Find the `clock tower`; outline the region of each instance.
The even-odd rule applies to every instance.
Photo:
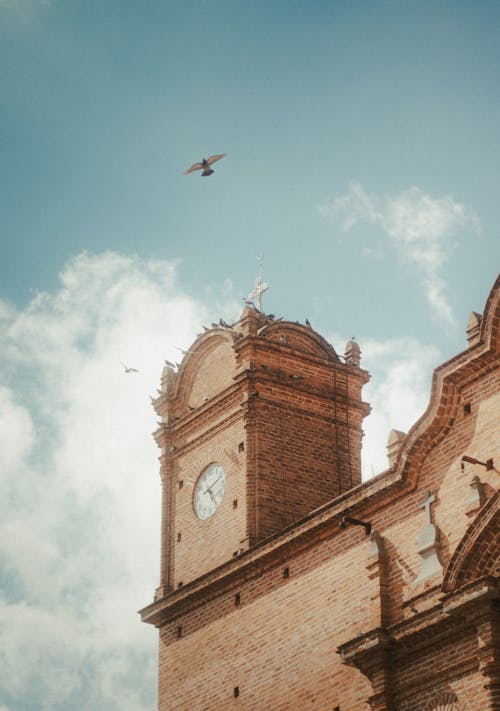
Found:
[[[153,404],[162,421],[154,436],[161,452],[162,511],[161,534],[161,576],[155,599],[160,599],[304,517],[361,481],[360,458],[363,420],[370,408],[361,398],[361,390],[369,376],[360,366],[360,348],[354,340],[349,341],[343,358],[309,326],[273,318],[248,305],[237,323],[229,325],[222,321],[204,332],[190,347],[177,371],[167,365],[162,375],[161,394]]]

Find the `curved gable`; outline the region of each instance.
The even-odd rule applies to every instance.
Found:
[[[467,349],[437,368],[433,373],[430,399],[426,410],[409,431],[395,460],[393,470],[396,475],[406,479],[412,471],[414,476],[420,469],[428,454],[446,435],[453,425],[460,402],[460,387],[467,382],[498,367],[498,355],[500,351],[500,275],[492,288],[486,303],[478,340]]]

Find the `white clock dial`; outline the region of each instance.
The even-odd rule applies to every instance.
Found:
[[[199,477],[195,487],[193,499],[193,505],[196,516],[200,519],[204,520],[210,518],[217,510],[223,498],[225,486],[225,473],[223,467],[219,464],[213,463],[206,467]]]

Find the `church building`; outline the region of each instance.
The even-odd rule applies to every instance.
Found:
[[[162,422],[154,435],[160,450],[162,498],[160,581],[152,603],[140,611],[143,620],[159,630],[159,711],[289,711],[500,711],[500,513],[500,276],[491,290],[482,315],[472,313],[467,328],[467,348],[434,370],[428,409],[406,434],[392,430],[387,443],[389,469],[365,482],[360,481],[363,421],[370,411],[361,391],[369,378],[356,340],[350,340],[341,355],[308,324],[279,320],[248,304],[237,323],[215,325],[196,338],[177,370],[166,365],[154,406]]]

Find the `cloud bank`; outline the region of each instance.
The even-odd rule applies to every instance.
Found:
[[[178,291],[173,263],[148,262],[108,252],[97,256],[79,255],[61,272],[61,287],[56,294],[39,294],[20,312],[2,302],[0,350],[0,473],[2,495],[0,505],[0,704],[9,709],[113,709],[131,711],[155,708],[156,638],[153,630],[141,624],[135,611],[151,600],[158,576],[159,510],[160,488],[156,447],[151,436],[156,420],[148,397],[158,386],[164,358],[176,358],[175,344],[187,345],[206,316],[203,306]],[[139,369],[138,373],[125,374],[120,359]]]
[[[318,207],[321,215],[339,224],[344,232],[348,232],[361,222],[370,223],[379,227],[402,262],[414,268],[417,272],[428,303],[434,315],[444,323],[455,326],[455,320],[446,293],[446,283],[441,272],[455,245],[455,236],[461,229],[468,228],[474,232],[479,232],[479,219],[449,195],[433,198],[414,186],[394,196],[381,197],[367,192],[360,183],[353,182],[347,194],[337,197]],[[377,247],[365,246],[363,252],[364,256],[379,256],[385,249],[385,245]]]

